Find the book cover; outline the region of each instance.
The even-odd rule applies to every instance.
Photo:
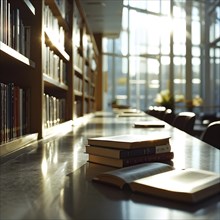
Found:
[[[88,141],[88,145],[92,145],[104,147],[108,147],[122,149],[127,149],[144,148],[149,147],[166,144],[169,143],[170,136],[164,136],[159,133],[160,134],[144,135],[140,135],[128,134],[115,136],[99,137],[89,138]]]
[[[158,128],[165,127],[165,123],[163,121],[159,121],[160,120],[156,121],[138,121],[134,123],[134,127],[137,128]]]
[[[166,162],[172,160],[174,156],[174,153],[172,152],[166,152],[168,153],[153,154],[149,155],[145,155],[134,157],[121,159],[117,159],[113,158],[100,156],[96,155],[89,154],[89,162],[91,162],[109,166],[120,168],[125,167],[132,166],[138,164],[152,162]]]
[[[141,164],[129,167],[118,169],[100,174],[93,178],[94,181],[103,183],[118,187],[122,189],[127,186],[132,192],[136,193],[140,193],[144,195],[149,195],[188,203],[195,203],[217,194],[220,193],[220,174],[204,170],[189,168],[181,170],[176,170],[171,166],[167,164],[159,163],[149,163],[145,164]]]
[[[162,153],[169,152],[171,151],[171,147],[169,143],[166,143],[168,144],[144,148],[140,148],[128,150],[124,150],[111,148],[105,148],[98,146],[87,145],[86,148],[86,153],[95,155],[113,158],[120,159],[145,155],[157,154]]]

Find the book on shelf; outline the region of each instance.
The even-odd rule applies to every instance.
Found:
[[[128,149],[143,148],[155,146],[162,145],[169,143],[170,136],[165,136],[160,134],[144,135],[130,134],[126,134],[124,135],[110,136],[89,138],[88,141],[88,145],[91,145],[105,147],[109,147],[119,149]]]
[[[119,159],[134,157],[138,156],[147,155],[157,154],[169,152],[171,151],[171,147],[169,143],[167,143],[167,144],[149,147],[144,148],[130,149],[129,150],[123,149],[119,149],[109,148],[97,146],[90,145],[86,145],[86,153],[95,155]]]
[[[155,196],[159,198],[162,198],[189,203],[195,203],[208,198],[217,194],[220,192],[220,174],[204,170],[191,168],[183,169],[175,169],[171,166],[167,164],[159,163],[147,163],[119,169],[99,174],[93,178],[94,181],[103,183],[118,187],[122,189],[128,187],[133,193],[139,193],[145,195]]]
[[[3,0],[0,0],[0,41],[3,41],[3,35],[4,31],[3,26],[4,25],[3,18]]]
[[[137,128],[160,128],[165,127],[165,123],[162,121],[157,120],[159,121],[154,120],[156,121],[138,121],[134,123],[134,127]]]
[[[29,133],[29,128],[30,122],[29,124],[30,116],[30,108],[29,110],[30,104],[30,92],[29,88],[21,88],[13,83],[11,83],[5,84],[0,82],[0,101],[1,105],[0,112],[0,132],[1,130],[0,137],[0,144],[5,143],[13,139]]]
[[[19,8],[15,8],[12,2],[14,1],[2,0],[0,0],[0,41],[12,48],[23,55],[28,57],[29,59],[30,57],[30,26],[26,27],[21,18],[21,12]]]
[[[119,168],[131,166],[138,164],[152,162],[164,162],[166,163],[172,160],[174,156],[174,153],[172,152],[165,152],[167,153],[154,154],[148,155],[144,155],[133,157],[126,158],[120,159],[113,158],[89,154],[89,162],[110,166]]]

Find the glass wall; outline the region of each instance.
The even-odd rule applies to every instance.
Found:
[[[122,22],[122,30],[118,39],[103,38],[103,71],[108,75],[108,89],[105,96],[106,100],[104,109],[110,106],[113,101],[117,101],[118,104],[126,105],[144,110],[150,106],[156,104],[155,99],[158,93],[168,90],[175,99],[175,107],[176,111],[185,111],[189,104],[194,105],[196,112],[201,109],[200,103],[207,112],[211,110],[203,106],[212,106],[212,109],[220,106],[220,72],[219,68],[220,60],[220,51],[219,47],[220,41],[220,18],[219,5],[216,0],[205,1],[167,0],[159,0],[155,1],[149,0],[142,1],[128,0],[124,2]]]
[[[212,0],[209,7],[208,14],[209,21],[210,25],[209,34],[209,59],[210,67],[209,65],[210,77],[210,85],[209,90],[211,95],[208,97],[206,96],[207,101],[210,105],[212,111],[218,111],[220,114],[220,61],[220,4],[215,4],[218,2]]]

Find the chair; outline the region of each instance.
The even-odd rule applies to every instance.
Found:
[[[210,123],[206,129],[201,136],[201,140],[219,149],[220,149],[220,121],[217,121]]]
[[[171,109],[166,109],[165,113],[164,114],[163,120],[169,124],[172,125],[173,121],[174,121],[175,115]]]
[[[180,112],[175,118],[172,124],[175,127],[189,134],[193,135],[193,130],[195,122],[196,117],[195,113],[191,112]]]

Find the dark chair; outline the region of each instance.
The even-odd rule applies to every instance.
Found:
[[[180,112],[175,118],[172,124],[175,127],[189,134],[193,135],[193,130],[195,122],[196,117],[195,113],[191,112]]]
[[[210,123],[206,129],[201,136],[201,140],[219,149],[220,149],[220,121],[217,121]]]
[[[172,125],[173,121],[174,121],[175,115],[171,109],[166,109],[165,113],[164,114],[163,120],[169,124]]]

